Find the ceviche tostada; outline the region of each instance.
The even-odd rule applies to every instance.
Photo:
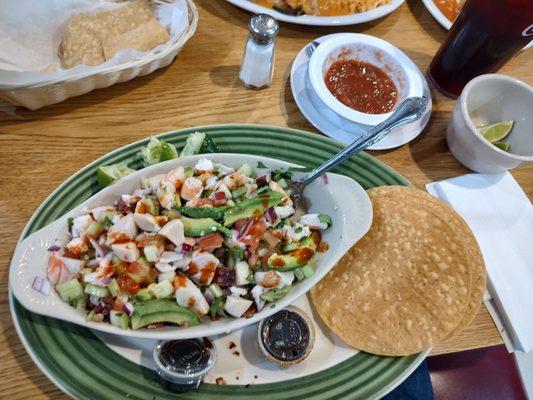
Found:
[[[189,167],[178,167],[163,174],[142,179],[140,189],[120,196],[115,203],[86,210],[81,215],[69,220],[70,241],[50,247],[48,276],[62,300],[77,308],[85,309],[89,321],[107,322],[125,329],[153,328],[171,324],[186,326],[199,324],[204,316],[216,319],[223,317],[250,317],[287,294],[296,282],[305,279],[314,273],[314,262],[317,252],[327,250],[327,244],[322,242],[320,232],[331,226],[331,217],[319,214],[306,214],[294,209],[286,173],[275,170],[255,177],[251,165],[244,164],[237,170],[204,158]]]

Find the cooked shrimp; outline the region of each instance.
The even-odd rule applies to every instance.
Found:
[[[181,189],[181,197],[186,200],[190,200],[195,197],[199,197],[203,191],[203,187],[202,183],[199,179],[192,177],[188,177],[185,181]]]
[[[157,190],[157,197],[161,206],[166,209],[171,209],[175,203],[175,195],[176,189],[173,183],[166,180],[162,180]]]

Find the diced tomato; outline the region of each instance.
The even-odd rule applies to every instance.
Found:
[[[150,280],[151,282],[155,282],[159,274],[159,271],[155,268],[150,268],[149,274]]]
[[[117,276],[122,274],[126,271],[128,267],[128,263],[124,261],[120,261],[115,264],[114,264]]]
[[[242,232],[250,220],[248,219],[240,219],[235,222],[234,228],[240,232]]]
[[[123,307],[125,303],[121,300],[118,298],[116,298],[113,304],[113,305],[112,309],[116,311],[122,312],[123,311]]]
[[[249,246],[254,251],[259,245],[262,238],[265,233],[266,229],[266,225],[263,219],[259,219],[258,221],[254,223],[245,236],[240,239],[239,240],[243,243]]]
[[[119,276],[117,280],[120,287],[122,291],[123,291],[130,294],[135,294],[139,292],[140,288],[140,284],[125,274]]]
[[[255,303],[251,303],[253,304],[242,314],[241,318],[247,318],[253,316],[257,311],[257,309]]]
[[[218,232],[214,232],[206,236],[200,238],[197,245],[197,249],[202,251],[211,252],[216,249],[221,247],[223,243],[224,239],[222,235]]]
[[[274,234],[272,230],[267,230],[264,235],[263,238],[267,244],[269,249],[271,249],[275,248],[280,241],[280,239],[278,236]]]
[[[150,272],[150,267],[151,266],[135,262],[134,262],[129,264],[128,268],[126,273],[130,278],[139,283],[151,283]]]

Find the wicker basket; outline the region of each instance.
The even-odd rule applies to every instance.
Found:
[[[197,9],[192,0],[185,0],[187,4],[189,24],[187,28],[175,42],[165,46],[163,50],[155,52],[150,52],[143,56],[123,64],[118,65],[96,73],[87,72],[82,74],[64,79],[48,81],[38,84],[10,89],[6,88],[0,89],[0,99],[17,106],[23,106],[31,110],[35,110],[44,106],[61,102],[68,98],[81,95],[96,89],[105,88],[117,83],[128,81],[138,76],[147,75],[158,69],[168,66],[181,50],[189,39],[195,32],[199,18]]]

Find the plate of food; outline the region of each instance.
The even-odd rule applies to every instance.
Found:
[[[301,363],[284,367],[283,371],[262,358],[256,342],[258,327],[252,324],[212,337],[217,349],[217,361],[213,372],[197,390],[181,395],[187,398],[217,399],[233,397],[282,398],[346,398],[379,399],[399,385],[425,358],[434,344],[452,335],[470,322],[478,309],[485,283],[481,256],[475,240],[465,223],[449,208],[425,193],[413,189],[401,175],[369,155],[362,153],[345,161],[316,185],[325,200],[337,173],[355,181],[366,191],[376,213],[369,230],[314,287],[312,294],[295,299],[294,304],[306,313],[315,332],[314,347]],[[263,165],[249,163],[259,159],[268,167],[295,165],[315,168],[342,149],[342,145],[325,137],[286,128],[248,125],[222,125],[181,130],[131,144],[105,155],[73,175],[48,197],[33,215],[21,236],[19,246],[41,230],[75,211],[74,219],[83,216],[114,223],[99,229],[112,237],[116,236],[115,222],[129,215],[111,207],[100,209],[105,216],[94,214],[94,207],[81,214],[80,205],[106,193],[115,197],[114,187],[129,189],[118,195],[124,206],[134,195],[132,191],[149,189],[148,181],[139,189],[139,178],[162,173],[193,166],[192,178],[201,180],[194,170],[202,171],[210,160],[213,164],[223,160],[237,170],[247,162],[255,178]],[[10,306],[17,333],[33,360],[52,381],[73,398],[88,399],[152,398],[169,399],[177,397],[170,387],[162,382],[151,360],[155,340],[127,334],[133,332],[185,331],[188,327],[145,325],[135,330],[130,326],[121,328],[105,321],[93,323],[118,329],[114,332],[33,312],[18,301],[10,284]],[[321,242],[327,242],[332,252],[336,246],[333,227],[349,223],[338,217],[345,211],[333,207],[316,212],[318,221],[324,222]],[[77,246],[66,247],[75,237],[74,231],[85,225],[73,219],[68,242],[56,243],[52,234],[45,258],[72,256]],[[162,216],[173,222],[172,215],[162,211],[166,198],[158,199],[161,212],[156,214],[149,199],[140,203],[138,213],[144,222],[163,224]],[[224,227],[223,216],[220,223],[199,238],[210,237],[201,246],[211,246],[221,241],[217,234],[237,227]],[[26,282],[27,289],[38,294],[48,289],[43,286],[47,275]],[[135,281],[151,276],[137,267],[122,273]],[[284,298],[321,273],[317,271],[298,281]],[[252,293],[233,292],[227,284],[222,292],[254,301]],[[306,231],[300,218],[289,224],[297,234]],[[308,211],[317,211],[321,201],[312,195]],[[50,277],[60,280],[70,273],[62,268]],[[69,304],[57,301],[56,305],[69,314],[74,309]],[[60,297],[65,290],[49,286],[48,293]],[[98,302],[93,314],[106,314],[104,305]],[[176,244],[170,240],[164,251],[176,253]],[[98,301],[115,304],[117,299],[106,295]],[[321,213],[329,214],[333,224],[328,228],[328,219],[318,218]],[[283,296],[273,307],[282,313]],[[364,214],[364,201],[352,210]],[[182,261],[160,260],[160,267]],[[93,253],[83,259],[89,263],[96,255],[96,245]],[[68,232],[68,225],[59,224],[58,232]],[[87,302],[98,294],[90,287]],[[97,226],[90,221],[85,228],[90,232]],[[194,283],[197,271],[190,271],[189,280]],[[144,224],[142,235],[149,235],[150,227]],[[238,159],[228,160],[228,154],[239,154]],[[175,275],[187,276],[176,266]],[[161,293],[149,284],[144,289]],[[221,154],[187,155],[200,152],[217,153]],[[173,305],[180,305],[174,292]],[[245,242],[255,236],[247,232]],[[67,295],[78,291],[67,287]],[[240,321],[222,317],[219,321]],[[104,190],[99,187],[116,181]],[[181,209],[181,220],[188,210]],[[82,310],[85,317],[93,311]],[[107,307],[108,317],[114,307]],[[266,239],[260,246],[268,247]],[[441,243],[453,243],[448,248]],[[196,238],[194,247],[202,240]]]
[[[291,168],[298,169],[294,164],[255,155],[220,153],[182,157],[152,165],[131,173],[96,194],[57,220],[26,238],[15,251],[10,272],[10,286],[16,298],[30,311],[109,333],[155,339],[181,339],[215,335],[241,328],[269,316],[304,294],[326,274],[343,254],[368,231],[372,218],[370,202],[363,188],[351,178],[329,173],[328,184],[320,180],[307,187],[305,194],[310,210],[295,209],[287,186]]]
[[[385,16],[391,13],[403,3],[403,0],[338,0],[334,1],[328,0],[320,0],[316,1],[304,0],[227,0],[229,3],[253,13],[266,13],[281,21],[292,23],[305,25],[326,26],[338,26],[359,24],[371,21]]]
[[[459,13],[465,0],[422,0],[424,4],[433,17],[446,29],[449,30],[451,27],[453,22]]]

